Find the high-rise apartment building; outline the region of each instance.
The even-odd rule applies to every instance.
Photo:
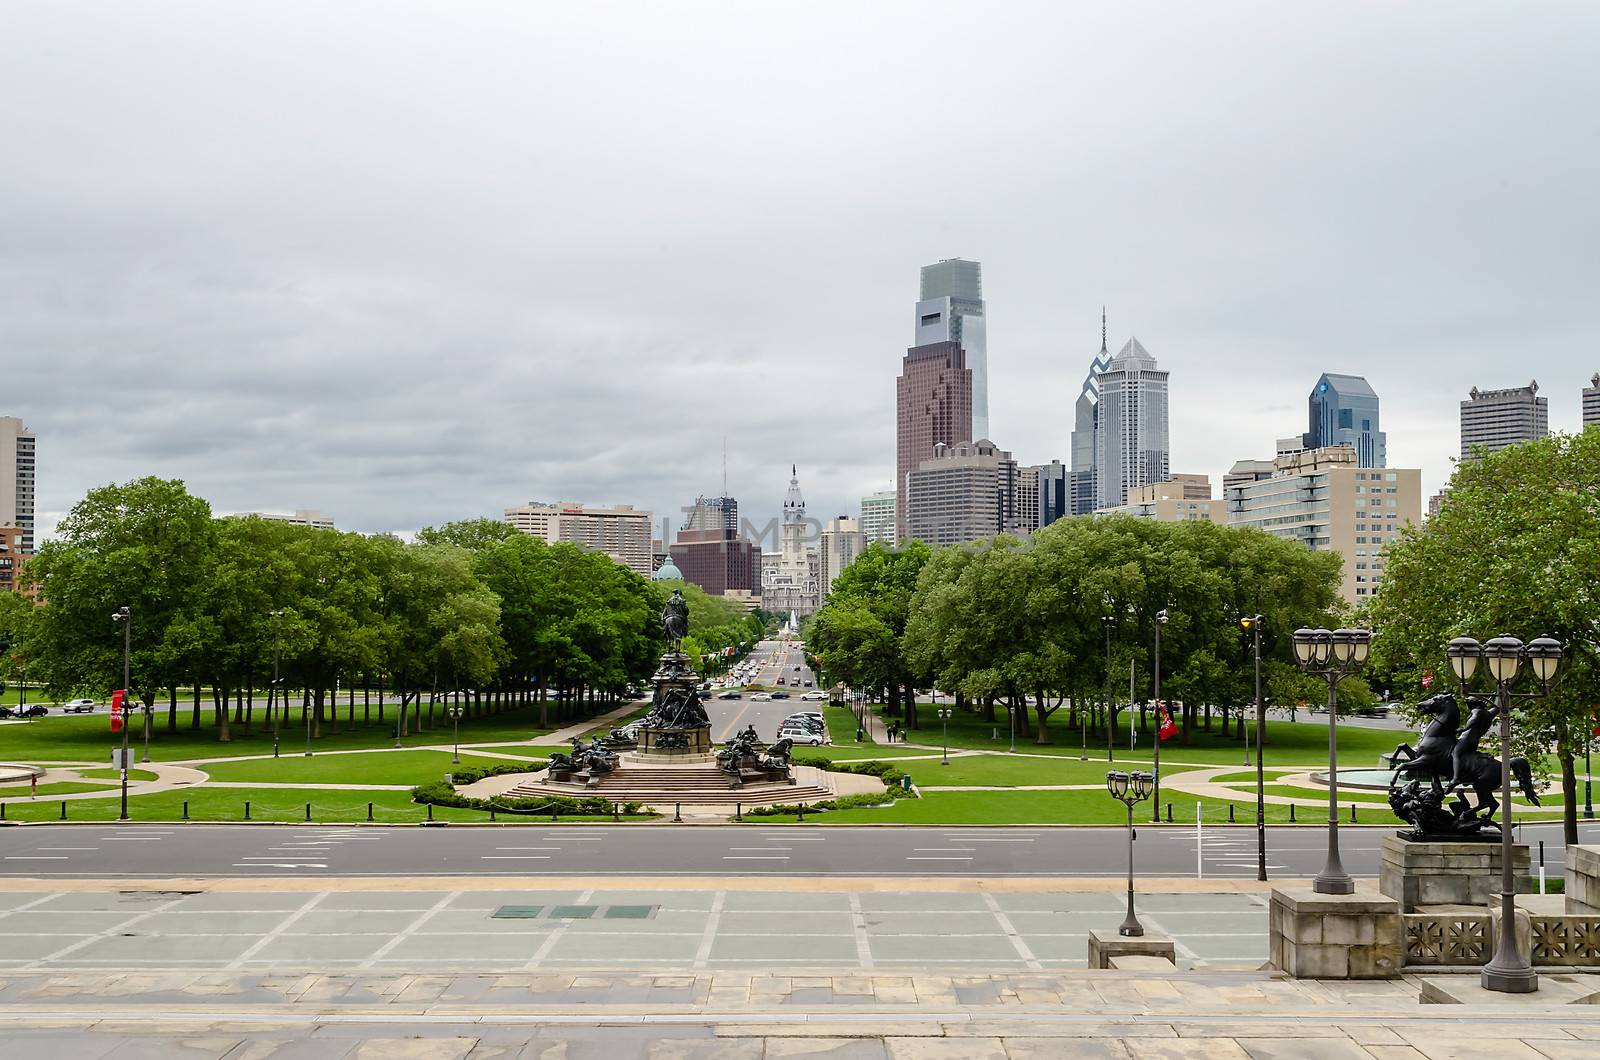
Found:
[[[851,565],[866,548],[867,540],[859,520],[840,515],[824,526],[820,533],[819,554],[819,585],[822,597],[826,600],[839,573]]]
[[[920,346],[943,342],[956,342],[965,351],[965,366],[972,371],[972,433],[955,441],[987,438],[989,433],[987,389],[988,367],[986,348],[985,303],[983,298],[980,263],[957,258],[944,260],[921,269],[920,299],[916,306],[915,345]]]
[[[1313,551],[1336,551],[1344,558],[1341,592],[1347,602],[1357,603],[1373,595],[1384,568],[1383,548],[1396,539],[1405,524],[1421,522],[1421,474],[1419,469],[1362,469],[1354,446],[1338,446],[1279,457],[1273,477],[1234,485],[1226,491],[1229,525],[1257,528],[1274,535],[1298,541]]]
[[[22,547],[23,530],[19,527],[11,526],[0,526],[0,591],[15,591],[22,566],[30,552]]]
[[[949,446],[940,444],[933,455],[907,476],[909,538],[937,546],[984,540],[1006,529],[1016,519],[1017,465],[1011,455],[985,440]]]
[[[893,490],[876,492],[860,498],[860,526],[867,543],[881,542],[892,546],[896,539],[896,494]]]
[[[1548,399],[1537,396],[1538,384],[1534,381],[1524,387],[1490,390],[1471,389],[1469,400],[1460,402],[1460,437],[1462,462],[1471,459],[1473,448],[1481,446],[1490,453],[1512,445],[1548,436]]]
[[[1594,425],[1600,425],[1600,373],[1596,373],[1591,380],[1591,386],[1584,389],[1582,393],[1582,423],[1585,428]]]
[[[729,496],[707,497],[701,494],[685,512],[684,530],[701,530],[724,529],[737,533],[739,529],[738,505],[736,499]]]
[[[1036,518],[1037,527],[1042,528],[1057,520],[1074,514],[1072,489],[1073,473],[1068,466],[1058,460],[1031,467],[1038,477],[1038,510]]]
[[[909,535],[906,500],[906,477],[934,453],[936,444],[950,446],[973,439],[972,371],[968,368],[962,346],[957,341],[941,341],[908,349],[896,387],[897,391],[896,541],[905,540]]]
[[[1168,479],[1170,468],[1168,420],[1168,376],[1135,337],[1130,339],[1099,377],[1098,428],[1096,432],[1096,473],[1097,508],[1117,507],[1125,503],[1130,490]]]
[[[1359,467],[1386,467],[1386,434],[1379,429],[1379,398],[1364,377],[1325,373],[1318,380],[1309,397],[1309,426],[1304,441],[1304,449],[1316,449],[1339,445],[1351,445],[1357,452]]]
[[[770,569],[763,563],[762,607],[767,610],[804,616],[814,612],[819,605],[818,572],[815,568],[815,559],[806,543],[807,525],[804,502],[798,482],[797,469],[792,467],[791,480],[784,500],[781,529],[781,547]]]
[[[1274,460],[1264,460],[1246,459],[1237,461],[1224,476],[1222,485],[1224,497],[1233,486],[1271,477],[1277,468]]]
[[[1106,315],[1103,307],[1102,316],[1102,346],[1092,361],[1075,405],[1074,429],[1071,434],[1071,452],[1070,506],[1066,514],[1080,515],[1092,513],[1097,504],[1096,479],[1096,439],[1099,421],[1100,376],[1110,367],[1111,359],[1107,346]]]
[[[1099,516],[1122,514],[1165,522],[1210,521],[1224,526],[1228,521],[1226,498],[1212,499],[1209,478],[1203,475],[1177,474],[1167,481],[1143,486],[1130,491],[1127,504],[1098,511]]]
[[[279,522],[316,529],[331,530],[336,529],[334,521],[319,510],[311,509],[299,509],[291,513],[264,512],[260,511],[235,513],[232,518],[259,518],[270,521]]]
[[[1040,528],[1040,501],[1041,480],[1040,467],[1036,465],[1018,467],[1016,479],[1017,483],[1013,517],[1005,528],[1009,532],[1026,537]]]
[[[739,536],[735,530],[717,526],[703,529],[684,529],[677,532],[676,539],[669,549],[670,559],[681,573],[683,579],[699,586],[711,595],[748,594],[756,588],[751,579],[755,550],[753,542]]]
[[[550,543],[570,542],[607,555],[617,562],[649,579],[656,567],[652,545],[651,512],[634,509],[630,504],[610,507],[591,507],[574,502],[565,501],[552,505],[534,503],[505,509],[504,522]]]
[[[32,553],[35,547],[36,439],[19,418],[0,415],[0,526],[14,526],[21,530],[21,547],[24,552]]]

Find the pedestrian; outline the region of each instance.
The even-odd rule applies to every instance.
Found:
[[[30,774],[30,798],[35,799],[37,795],[37,789],[38,773],[34,772]]]

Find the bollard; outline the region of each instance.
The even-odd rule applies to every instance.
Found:
[[[1167,823],[1173,823],[1173,810],[1171,802],[1167,803]]]
[[[6,804],[2,801],[0,801],[0,821],[5,821],[5,806]]]
[[[613,821],[615,822],[619,821],[619,808],[617,802],[613,801],[612,806],[612,813]]]
[[[312,819],[311,810],[311,805],[309,802],[305,804],[305,821],[309,823]]]
[[[250,802],[246,799],[244,806],[244,820],[250,820]]]
[[[1355,803],[1351,803],[1351,823],[1356,823],[1357,819],[1357,807]]]
[[[797,803],[797,822],[803,823],[804,817],[804,803]]]
[[[67,820],[67,804],[65,800],[62,800],[60,806],[60,820]]]
[[[491,802],[490,809],[490,819],[493,823],[496,819],[496,814],[494,805]]]
[[[1296,823],[1295,812],[1295,804],[1291,802],[1289,806],[1289,823]]]
[[[189,819],[189,813],[188,809],[189,805],[188,800],[183,800],[182,819],[186,821]]]
[[[427,821],[432,824],[433,821],[433,804],[429,803],[427,806]]]
[[[1229,815],[1229,823],[1231,824],[1235,823],[1235,807],[1231,802],[1228,809]]]
[[[373,809],[373,803],[369,801],[367,808],[367,819],[370,823],[374,820]]]
[[[681,813],[681,803],[675,803],[675,809],[674,822],[682,822]]]
[[[742,803],[736,802],[736,808],[735,821],[742,821]],[[64,808],[65,804],[63,802],[63,817],[64,815]]]

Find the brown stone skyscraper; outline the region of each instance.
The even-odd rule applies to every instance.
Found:
[[[936,444],[952,445],[972,440],[973,412],[973,372],[967,367],[965,351],[956,341],[940,341],[910,348],[904,357],[902,372],[897,381],[897,428],[896,525],[898,542],[908,540],[907,475],[932,456]]]

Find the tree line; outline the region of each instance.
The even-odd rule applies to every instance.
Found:
[[[579,716],[645,682],[665,648],[659,620],[663,590],[607,556],[568,544],[550,544],[492,520],[473,520],[420,531],[414,541],[305,527],[259,518],[218,518],[179,481],[148,478],[92,490],[23,569],[33,604],[16,595],[0,603],[0,641],[10,644],[10,663],[58,699],[79,695],[102,697],[123,683],[123,630],[110,616],[123,605],[131,608],[129,686],[134,699],[151,709],[165,702],[167,730],[202,727],[205,697],[219,740],[230,740],[233,726],[282,721],[289,687],[314,735],[339,725],[333,690],[362,688],[365,720],[376,690],[380,722],[386,701],[396,710],[396,735],[433,723],[435,708],[449,698],[472,716],[519,707],[535,710],[540,728]],[[686,584],[697,648],[708,653],[754,641],[763,628],[762,619]],[[261,694],[272,704],[256,717]],[[345,724],[355,721],[353,694]]]
[[[1070,729],[1089,728],[1102,745],[1127,730],[1118,717],[1125,706],[1152,696],[1156,616],[1167,613],[1161,630],[1162,700],[1173,705],[1183,744],[1217,712],[1223,733],[1244,735],[1232,721],[1253,698],[1253,640],[1240,625],[1243,618],[1263,614],[1264,699],[1283,706],[1319,700],[1318,687],[1294,667],[1290,634],[1298,626],[1332,623],[1339,609],[1340,559],[1261,532],[1194,521],[1171,523],[1119,516],[1060,519],[1023,540],[1006,534],[973,545],[933,548],[916,541],[896,551],[876,543],[836,580],[830,597],[805,630],[808,646],[829,678],[883,693],[888,712],[915,729],[919,722],[914,689],[934,687],[955,694],[957,708],[975,710],[992,722],[998,709],[1009,715],[1018,733],[1048,744],[1051,720],[1063,708]],[[1370,702],[1372,693],[1359,678],[1344,684],[1347,707]]]

